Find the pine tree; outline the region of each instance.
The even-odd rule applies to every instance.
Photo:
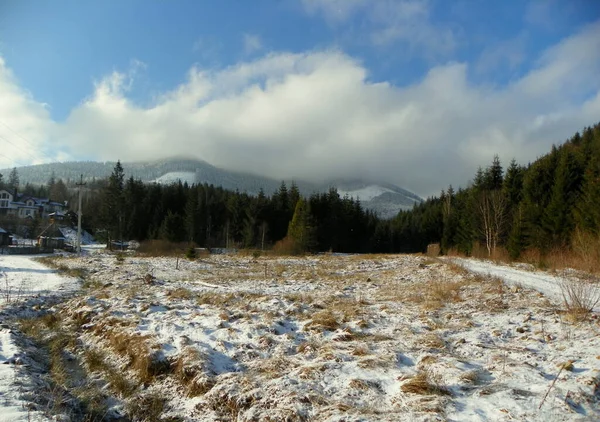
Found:
[[[161,238],[173,242],[180,242],[184,240],[186,235],[185,230],[185,223],[183,218],[180,214],[175,214],[169,211],[164,219],[160,230]]]
[[[483,184],[486,190],[496,190],[501,189],[503,182],[503,169],[500,162],[498,155],[494,155],[493,161],[491,166],[487,168],[484,174],[483,179]]]
[[[104,227],[107,231],[109,243],[109,248],[112,248],[111,239],[117,239],[122,240],[123,230],[124,206],[124,171],[119,160],[114,168],[107,185],[103,192],[102,211],[102,219]]]
[[[576,225],[585,231],[590,232],[596,235],[600,235],[600,157],[594,156],[590,161],[586,170],[582,189],[582,193],[575,208],[574,214]]]
[[[507,243],[507,248],[511,259],[516,259],[520,256],[523,251],[525,247],[525,240],[523,232],[523,221],[522,208],[520,204],[513,214],[513,218],[511,227]]]
[[[309,204],[305,199],[300,198],[297,203],[294,214],[288,228],[287,236],[293,241],[297,253],[302,253],[311,251],[315,243],[315,235],[314,228],[312,224]]]
[[[556,245],[567,245],[570,234],[574,227],[573,215],[572,210],[579,195],[579,191],[581,183],[581,170],[579,167],[575,156],[571,150],[565,148],[562,149],[559,162],[555,172],[554,183],[552,190],[552,195],[548,207],[544,210],[542,225],[546,233],[551,244]]]
[[[525,169],[517,164],[517,162],[513,159],[507,169],[503,185],[503,189],[507,198],[511,208],[513,208],[522,201],[523,178]]]
[[[15,167],[11,170],[7,183],[7,188],[12,191],[17,191],[19,186],[19,177],[18,172],[16,167]]]

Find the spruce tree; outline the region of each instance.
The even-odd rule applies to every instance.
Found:
[[[19,177],[18,172],[16,167],[14,167],[11,171],[8,178],[7,183],[7,188],[12,191],[17,191],[19,186]]]
[[[589,163],[585,173],[583,186],[581,195],[575,209],[574,214],[576,225],[585,231],[590,232],[596,235],[600,235],[600,157],[594,156]]]
[[[117,239],[121,240],[123,234],[124,202],[124,198],[123,194],[124,188],[124,171],[119,160],[114,168],[103,193],[102,210],[101,209],[103,223],[108,235],[109,248],[112,248],[111,240]]]
[[[290,223],[289,224],[287,236],[294,242],[296,252],[302,253],[311,251],[315,243],[315,235],[314,228],[312,224],[309,204],[305,199],[300,198],[297,203],[294,214]]]

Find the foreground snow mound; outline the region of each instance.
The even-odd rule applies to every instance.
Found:
[[[54,264],[87,271],[88,291],[56,308],[60,328],[71,330],[78,346],[68,350],[88,370],[88,377],[98,385],[112,414],[123,411],[131,416],[152,410],[158,415],[189,421],[239,420],[392,421],[447,420],[596,420],[600,418],[599,328],[597,314],[576,326],[568,321],[558,302],[522,285],[509,287],[497,278],[476,275],[460,267],[415,256],[327,256],[296,258],[258,258],[215,256],[196,261],[97,254],[89,257],[57,258]]]

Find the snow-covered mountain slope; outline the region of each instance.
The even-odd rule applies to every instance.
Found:
[[[175,183],[180,180],[189,184],[205,183],[231,190],[238,190],[255,196],[261,189],[268,195],[278,190],[281,181],[258,175],[227,170],[219,168],[201,160],[171,158],[149,162],[137,162],[123,163],[126,178],[133,177],[149,183],[155,182],[163,184]],[[414,204],[423,201],[420,197],[409,191],[392,184],[374,181],[340,179],[321,183],[313,183],[296,179],[285,179],[288,188],[294,182],[302,194],[307,196],[316,192],[326,192],[334,186],[342,197],[346,195],[359,199],[364,207],[373,211],[383,218],[392,218],[401,210],[412,208]],[[21,184],[46,184],[52,175],[65,181],[76,180],[83,174],[84,181],[108,177],[114,169],[115,162],[64,162],[18,167]],[[7,169],[0,172],[6,175],[11,169]]]
[[[380,182],[374,182],[370,183],[362,181],[337,181],[330,184],[336,187],[340,196],[347,196],[360,199],[362,205],[367,208],[377,213],[380,218],[393,218],[401,210],[411,209],[416,204],[422,202],[422,199],[413,193],[394,185]]]
[[[362,201],[370,201],[375,198],[385,193],[393,193],[393,190],[377,185],[370,185],[362,188],[357,189],[348,191],[342,190],[338,190],[339,196],[348,196],[358,198]]]
[[[190,185],[197,183],[196,180],[196,172],[168,172],[157,178],[151,181],[162,184],[166,184],[177,183],[179,180],[183,183],[187,182]]]

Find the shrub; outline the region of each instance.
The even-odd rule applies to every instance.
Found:
[[[600,289],[594,284],[582,280],[572,279],[566,279],[560,284],[561,292],[567,313],[573,320],[578,321],[584,320],[593,310],[600,301]]]
[[[146,256],[175,256],[180,255],[184,251],[186,251],[189,247],[189,242],[172,242],[165,240],[157,240],[148,240],[140,243],[140,245],[137,251],[140,254]]]
[[[187,250],[185,255],[187,259],[192,260],[193,260],[197,257],[196,255],[196,251],[194,246],[190,246]]]
[[[293,239],[289,237],[285,237],[285,238],[277,242],[274,246],[272,250],[273,254],[281,256],[293,255],[297,255],[301,253],[300,247],[296,243]]]

